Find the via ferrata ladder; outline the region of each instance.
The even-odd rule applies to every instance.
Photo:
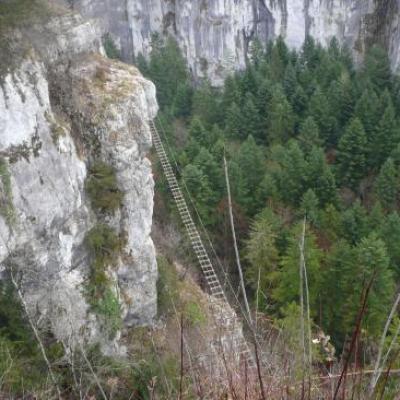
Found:
[[[158,131],[153,121],[149,121],[153,144],[157,154],[182,221],[185,227],[190,240],[193,251],[196,255],[212,298],[214,319],[220,330],[223,331],[219,339],[220,344],[230,351],[234,351],[240,362],[246,362],[250,368],[256,367],[253,356],[244,337],[241,324],[235,312],[230,306],[219,279],[212,264],[202,240],[194,222],[169,160]],[[223,313],[222,306],[226,306]],[[227,314],[226,309],[231,311]]]

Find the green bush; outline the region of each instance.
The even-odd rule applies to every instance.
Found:
[[[206,321],[206,317],[203,311],[200,306],[196,303],[192,301],[191,301],[187,303],[186,302],[184,309],[184,315],[186,322],[188,322],[190,326],[200,325],[204,324]]]
[[[0,387],[3,392],[9,392],[17,396],[21,395],[24,393],[35,392],[46,386],[47,374],[47,367],[33,334],[31,328],[25,318],[25,313],[16,294],[14,287],[7,281],[0,282]],[[46,345],[46,353],[51,361],[59,359],[61,354],[58,342],[50,344],[47,336],[42,335],[42,339]]]
[[[13,224],[15,216],[14,212],[15,212],[13,204],[12,190],[11,185],[11,178],[10,173],[8,169],[8,165],[5,159],[0,157],[0,188],[3,190],[0,190],[0,213],[6,220],[9,225]]]
[[[90,198],[93,208],[98,211],[105,212],[113,212],[122,206],[123,194],[119,189],[114,169],[109,165],[103,162],[99,161],[94,163],[89,170],[89,174],[86,183],[86,190]]]
[[[86,239],[87,246],[93,258],[90,268],[89,282],[87,286],[87,295],[89,301],[97,315],[101,317],[102,325],[112,337],[118,331],[122,325],[120,305],[118,299],[112,289],[112,283],[107,274],[107,268],[113,265],[119,254],[124,246],[124,240],[117,236],[113,229],[104,224],[98,224],[87,234]]]
[[[104,49],[108,58],[113,59],[121,59],[121,54],[114,41],[109,33],[106,33],[102,38]]]
[[[111,288],[107,288],[104,292],[102,297],[95,300],[92,306],[97,315],[101,317],[103,326],[111,338],[114,337],[118,330],[122,329],[121,307],[118,299],[116,295]]]

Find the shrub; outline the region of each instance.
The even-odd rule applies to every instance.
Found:
[[[87,294],[89,302],[92,306],[95,313],[101,317],[102,324],[111,337],[120,329],[122,325],[120,305],[117,297],[112,289],[112,283],[107,274],[107,268],[115,263],[115,261],[124,246],[124,241],[111,228],[104,224],[98,224],[87,234],[86,241],[87,246],[92,255],[93,259],[90,268],[89,282],[87,288]]]
[[[112,339],[118,331],[122,328],[121,307],[118,298],[111,288],[106,288],[102,296],[94,301],[92,305],[94,310],[98,316],[100,316],[103,327]]]
[[[186,303],[184,309],[184,313],[185,319],[191,326],[200,325],[204,324],[206,321],[206,317],[203,311],[200,306],[196,303],[192,301]]]
[[[12,194],[11,182],[11,178],[10,173],[8,169],[8,165],[5,159],[0,157],[0,190],[0,208],[0,213],[6,220],[9,225],[12,225],[15,216],[14,214],[14,210]]]
[[[106,33],[102,38],[104,49],[108,58],[113,59],[121,59],[121,55],[120,51],[117,47],[113,39],[109,33]]]
[[[105,212],[113,212],[122,206],[123,194],[119,189],[114,169],[109,165],[98,160],[89,170],[89,175],[86,182],[86,190],[90,198],[92,206],[98,211]]]

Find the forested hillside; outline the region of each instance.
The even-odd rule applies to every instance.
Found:
[[[306,220],[306,233],[304,250],[308,279],[310,309],[315,331],[321,329],[331,337],[338,357],[352,335],[361,306],[363,293],[371,282],[371,286],[360,330],[360,343],[365,363],[371,362],[400,282],[400,217],[399,213],[400,169],[400,79],[391,73],[388,57],[379,47],[371,47],[363,64],[356,67],[348,50],[340,47],[335,39],[326,50],[309,38],[299,52],[289,50],[281,38],[265,49],[255,44],[246,70],[226,79],[223,88],[217,89],[204,82],[194,84],[176,45],[171,39],[164,43],[155,36],[150,62],[140,57],[137,61],[143,73],[156,83],[162,114],[161,118],[178,165],[179,177],[192,194],[202,219],[213,238],[219,254],[234,274],[233,251],[227,216],[226,186],[223,165],[223,154],[227,157],[236,224],[245,271],[246,283],[254,306],[277,325],[299,315],[299,245],[303,224]],[[394,333],[398,323],[395,319],[388,331]]]

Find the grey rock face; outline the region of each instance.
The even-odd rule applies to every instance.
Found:
[[[105,28],[118,37],[125,56],[131,61],[132,55],[149,54],[152,34],[171,35],[176,38],[195,77],[209,77],[214,84],[219,85],[230,71],[244,67],[251,40],[258,37],[263,43],[282,35],[291,47],[300,48],[306,35],[309,34],[322,43],[327,44],[334,35],[340,42],[348,44],[354,51],[357,57],[362,57],[366,46],[374,42],[378,42],[386,47],[390,56],[394,71],[400,66],[399,0],[223,0],[127,0],[123,2],[116,0],[75,0],[75,6],[86,15],[102,19]]]
[[[51,329],[58,338],[69,343],[78,340],[99,341],[105,345],[108,339],[102,333],[85,297],[85,286],[89,271],[90,259],[84,241],[86,234],[97,222],[84,189],[88,162],[96,157],[114,165],[119,186],[124,193],[123,205],[120,211],[106,221],[126,238],[126,245],[114,269],[110,269],[109,273],[122,306],[122,316],[126,325],[151,323],[156,313],[156,286],[157,272],[154,246],[150,237],[153,205],[153,181],[150,163],[146,157],[151,145],[151,137],[147,121],[157,114],[154,85],[143,78],[136,69],[104,58],[97,26],[85,21],[74,14],[51,21],[48,26],[34,28],[31,33],[32,51],[16,69],[4,77],[0,89],[0,158],[6,161],[11,187],[7,194],[1,182],[0,189],[12,205],[13,217],[8,219],[0,201],[0,278],[13,271],[35,320]],[[86,144],[93,142],[97,143],[96,149]]]

